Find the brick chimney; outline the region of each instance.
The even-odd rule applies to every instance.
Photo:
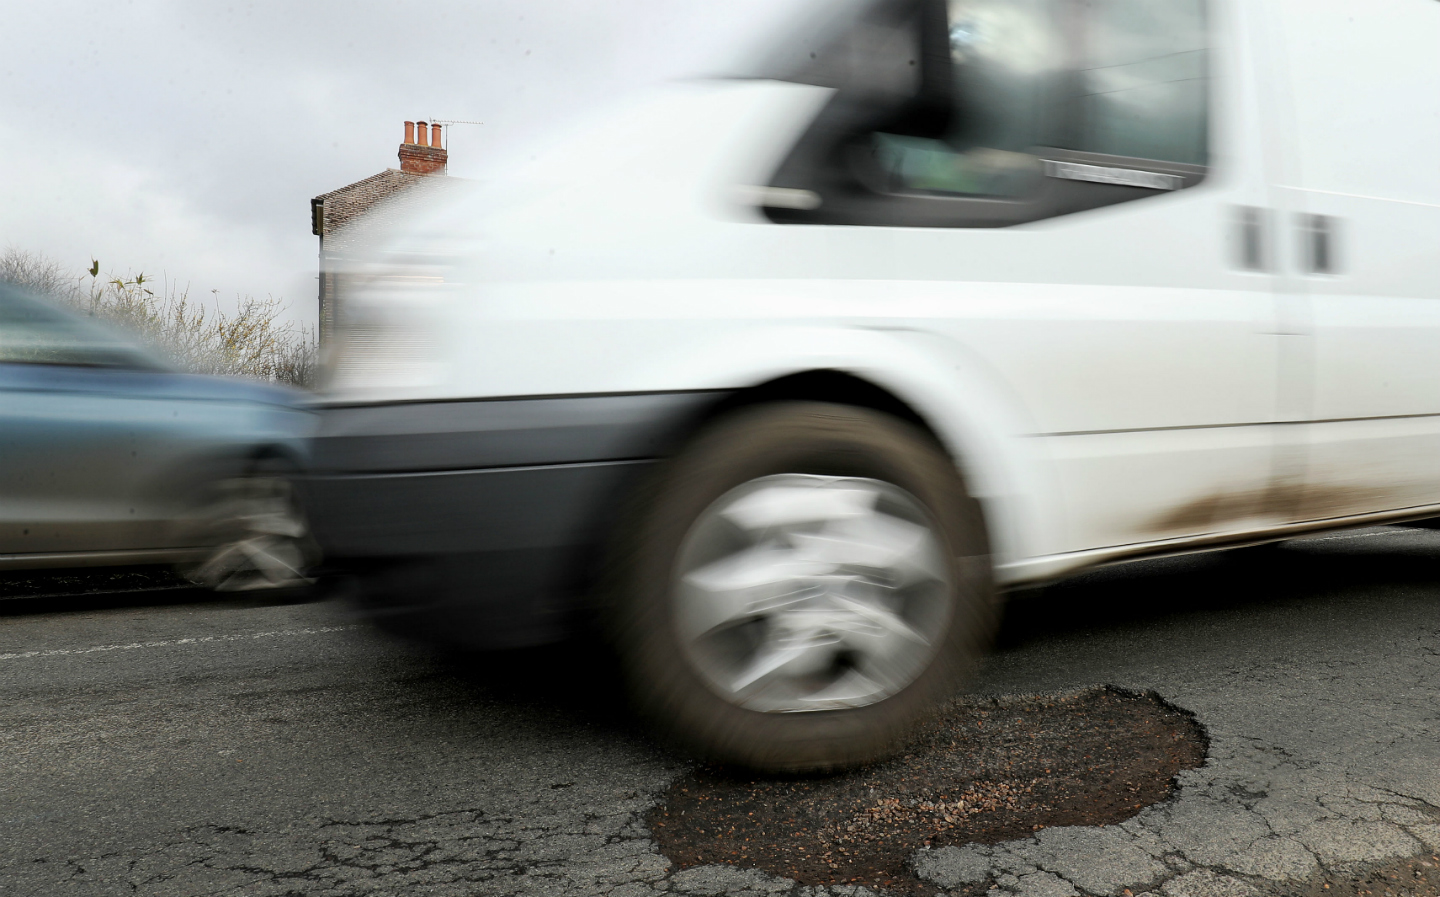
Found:
[[[401,165],[401,171],[420,175],[446,174],[448,152],[441,147],[441,125],[424,122],[416,122],[406,121],[404,141],[399,148],[398,154]]]

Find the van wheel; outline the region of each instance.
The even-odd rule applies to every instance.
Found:
[[[847,406],[799,402],[763,405],[733,413],[708,428],[660,470],[616,557],[610,609],[613,632],[636,705],[661,731],[707,757],[764,771],[825,771],[872,761],[895,749],[932,708],[964,680],[993,636],[996,613],[988,549],[978,505],[968,494],[952,460],[922,431],[889,415]]]

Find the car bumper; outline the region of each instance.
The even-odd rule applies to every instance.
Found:
[[[712,393],[664,394],[340,407],[323,410],[313,450],[314,468],[303,480],[305,503],[328,566],[353,578],[359,607],[387,628],[424,639],[488,648],[541,644],[561,638],[573,627],[580,598],[591,585],[602,546],[624,502],[647,471],[717,396]]]

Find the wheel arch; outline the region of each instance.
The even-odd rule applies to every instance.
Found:
[[[292,445],[288,445],[282,442],[267,441],[254,444],[246,448],[243,454],[245,467],[250,468],[256,465],[271,462],[283,463],[298,472],[303,469],[306,461],[304,453]]]
[[[1032,513],[1024,506],[1033,498],[1033,478],[1038,474],[1013,452],[1004,451],[1006,435],[993,407],[984,408],[977,390],[917,374],[891,373],[873,366],[851,368],[837,366],[811,368],[773,375],[734,390],[705,409],[681,434],[682,439],[719,417],[742,408],[780,401],[818,401],[858,407],[889,414],[916,427],[952,459],[973,499],[978,502],[997,562],[1028,553],[1024,536]]]
[[[951,447],[927,418],[895,392],[854,373],[835,369],[812,369],[782,376],[732,393],[708,408],[697,423],[701,426],[735,411],[760,405],[782,402],[821,402],[871,410],[897,418],[915,427],[953,461],[973,500],[978,503],[987,528],[992,527],[989,500],[974,493],[967,467],[967,456]]]

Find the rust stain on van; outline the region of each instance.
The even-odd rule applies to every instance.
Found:
[[[1278,501],[1274,490],[1263,489],[1235,492],[1218,492],[1183,504],[1162,515],[1144,528],[1145,532],[1174,533],[1198,533],[1209,532],[1228,522],[1265,513],[1272,501]]]
[[[1214,493],[1178,506],[1152,521],[1144,530],[1151,533],[1196,534],[1213,532],[1231,523],[1253,517],[1268,517],[1283,522],[1300,522],[1318,520],[1405,508],[1412,505],[1414,492],[1401,489],[1318,484],[1281,483],[1265,489]]]
[[[1313,486],[1306,490],[1300,509],[1303,519],[1312,520],[1405,508],[1417,504],[1415,497],[1421,491],[1390,488],[1330,486]]]

